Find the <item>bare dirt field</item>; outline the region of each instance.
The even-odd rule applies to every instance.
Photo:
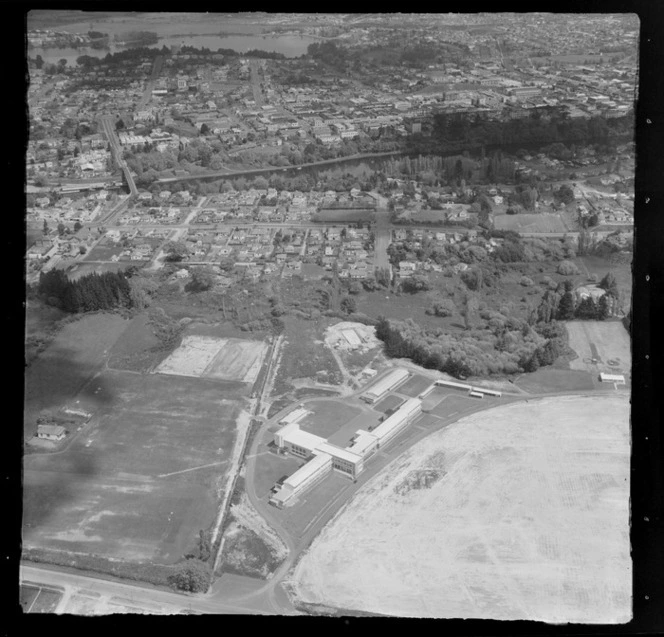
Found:
[[[552,622],[621,623],[631,618],[631,568],[629,534],[629,402],[625,394],[606,394],[591,397],[571,396],[520,402],[474,414],[422,440],[369,481],[326,527],[295,568],[288,585],[296,603],[318,604],[381,614],[414,617],[520,619]]]
[[[208,336],[189,335],[184,337],[179,347],[155,369],[156,373],[230,380],[253,383],[258,375],[268,346],[264,342],[230,338],[226,339]]]
[[[569,334],[569,345],[578,354],[578,358],[570,362],[570,369],[587,371],[597,375],[601,372],[628,375],[631,370],[631,351],[629,334],[621,322],[617,321],[573,321],[565,323]],[[594,364],[591,359],[597,359]]]

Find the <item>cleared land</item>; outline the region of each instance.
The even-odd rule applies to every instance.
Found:
[[[184,337],[179,347],[156,368],[156,373],[165,374],[233,380],[249,383],[254,382],[260,370],[267,347],[263,341],[247,341],[239,339],[226,339],[194,335],[189,335]]]
[[[62,453],[45,455],[27,455],[24,460],[23,535],[24,548],[69,551],[131,561],[149,560],[167,564],[176,561],[190,548],[199,530],[208,528],[215,517],[218,485],[227,470],[237,432],[236,420],[240,407],[240,396],[229,390],[221,390],[218,382],[192,378],[134,374],[108,370],[96,378],[80,398],[83,408],[94,409],[93,419]],[[98,386],[104,390],[103,399],[94,404]]]
[[[366,484],[316,539],[293,573],[291,587],[296,601],[391,615],[460,618],[527,619],[553,622],[620,623],[631,619],[631,567],[629,537],[629,403],[625,395],[608,394],[594,397],[559,397],[509,405],[472,415],[418,443]]]
[[[569,334],[569,345],[578,354],[578,358],[570,362],[571,369],[587,371],[596,374],[602,372],[629,375],[631,370],[631,358],[630,337],[622,322],[614,321],[601,322],[593,321],[572,321],[565,324]],[[591,361],[596,358],[595,364]]]

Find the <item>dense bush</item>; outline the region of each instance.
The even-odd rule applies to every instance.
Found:
[[[169,583],[172,587],[182,591],[196,593],[208,591],[211,581],[211,573],[209,567],[202,561],[195,559],[189,559],[177,566],[177,570],[168,579]]]
[[[573,275],[578,275],[579,271],[578,267],[571,261],[566,260],[561,262],[558,266],[557,271],[558,273],[566,276]]]

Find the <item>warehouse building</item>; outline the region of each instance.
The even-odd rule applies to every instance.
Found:
[[[410,374],[408,371],[402,368],[397,368],[378,381],[360,396],[361,399],[371,404],[376,402],[408,378]]]

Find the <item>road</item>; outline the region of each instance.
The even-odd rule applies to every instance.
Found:
[[[115,132],[115,126],[113,122],[113,117],[108,115],[100,118],[100,122],[103,130],[110,144],[112,155],[116,164],[120,167],[124,174],[132,196],[135,196],[139,193],[126,162],[122,157],[122,150],[120,146],[119,140]]]
[[[261,108],[264,103],[260,82],[258,64],[259,66],[258,60],[252,58],[249,63],[250,65],[250,69],[251,85],[255,104],[257,108]]]
[[[20,567],[20,581],[36,583],[57,588],[63,588],[65,593],[55,612],[59,614],[66,613],[69,602],[72,596],[82,591],[107,601],[126,604],[149,612],[166,614],[181,613],[188,610],[206,614],[271,614],[253,605],[247,606],[219,599],[219,594],[188,594],[172,592],[146,585],[124,583],[96,578],[80,574],[54,570],[23,564]]]
[[[154,84],[160,73],[163,64],[164,58],[161,54],[155,58],[152,69],[151,75],[147,82],[143,95],[136,106],[136,111],[143,109],[150,101]]]

